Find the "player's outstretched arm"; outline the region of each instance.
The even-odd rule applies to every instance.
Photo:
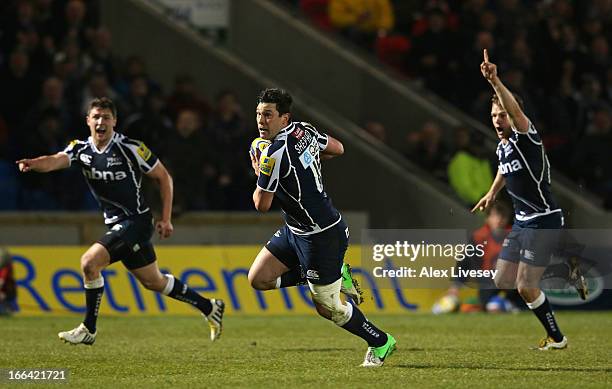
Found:
[[[486,80],[490,83],[493,88],[503,107],[508,114],[515,128],[520,132],[524,133],[528,132],[529,126],[529,120],[520,107],[513,95],[502,82],[499,78],[497,72],[497,66],[493,63],[489,62],[488,52],[484,48],[484,59],[480,66],[481,72]]]
[[[502,174],[498,171],[489,191],[484,195],[472,209],[471,212],[473,213],[477,211],[484,211],[492,205],[495,200],[497,193],[503,188],[505,184],[505,180]]]
[[[336,139],[328,135],[328,140],[327,147],[321,151],[320,155],[321,159],[330,159],[334,157],[342,155],[344,152],[344,148],[342,143]]]
[[[158,183],[159,186],[160,196],[162,200],[162,211],[161,220],[157,221],[156,226],[156,230],[162,240],[171,236],[173,232],[173,226],[171,221],[172,213],[173,191],[173,181],[171,176],[160,160],[156,165],[147,175]]]
[[[33,171],[43,173],[63,169],[70,166],[70,159],[67,154],[59,152],[53,155],[48,155],[30,159],[22,159],[16,162],[20,172],[28,172]]]

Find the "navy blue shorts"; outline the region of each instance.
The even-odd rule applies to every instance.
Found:
[[[290,269],[301,265],[309,282],[313,284],[326,285],[337,281],[341,276],[341,269],[348,246],[349,231],[344,221],[340,220],[336,225],[322,232],[310,235],[296,235],[285,225],[277,231],[266,245],[267,249],[277,258]]]
[[[517,263],[521,261],[533,266],[546,267],[550,262],[552,254],[557,251],[560,243],[561,233],[563,225],[563,216],[561,212],[538,217],[525,221],[519,221],[515,219],[512,229],[504,241],[502,249],[498,258],[512,262]]]
[[[154,230],[152,214],[148,212],[144,214],[137,215],[121,221],[109,226],[109,231],[97,241],[106,248],[110,255],[111,263],[121,260],[127,269],[136,269],[150,264],[156,261],[156,255],[151,240]]]

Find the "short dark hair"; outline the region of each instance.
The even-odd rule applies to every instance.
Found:
[[[117,110],[115,105],[113,101],[110,99],[106,97],[101,97],[103,98],[96,98],[91,101],[89,105],[88,114],[90,113],[93,108],[106,109],[110,109],[112,113],[114,118],[117,118]]]
[[[258,104],[261,103],[272,103],[276,104],[276,108],[280,115],[287,114],[291,114],[291,107],[293,100],[290,94],[284,90],[276,88],[269,88],[262,91],[259,95],[257,100]]]
[[[518,95],[514,93],[512,93],[513,96],[517,102],[521,110],[524,111],[524,103],[522,98]],[[494,93],[491,98],[491,104],[493,105],[497,105],[501,107],[502,107],[502,105],[496,93]]]

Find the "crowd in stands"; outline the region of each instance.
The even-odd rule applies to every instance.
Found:
[[[251,137],[242,111],[232,90],[219,91],[214,101],[210,101],[197,89],[194,77],[188,74],[177,74],[173,90],[167,92],[147,73],[147,64],[139,57],[122,58],[113,53],[112,34],[99,21],[98,9],[100,0],[11,0],[0,2],[0,195],[0,209],[37,210],[68,210],[97,209],[97,204],[88,191],[79,168],[46,174],[18,174],[14,160],[59,152],[73,139],[86,139],[90,133],[84,121],[91,98],[106,96],[114,100],[118,109],[118,132],[145,142],[161,159],[175,178],[175,211],[220,209],[225,210],[250,209],[250,193],[254,180],[247,153]],[[150,190],[152,200],[156,191]]]
[[[542,136],[553,166],[603,198],[605,207],[612,208],[612,57],[610,50],[612,39],[612,0],[577,1],[567,0],[467,0],[461,1],[439,0],[287,0],[295,6],[320,29],[345,36],[405,77],[418,82],[489,126],[491,89],[479,72],[483,49],[488,49],[491,60],[497,64],[504,83],[523,98],[527,113]],[[438,144],[434,122],[418,134],[410,135],[408,157],[435,171],[446,170],[441,164],[450,160],[453,148]]]

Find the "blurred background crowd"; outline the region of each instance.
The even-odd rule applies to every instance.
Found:
[[[107,96],[114,100],[118,108],[118,131],[130,137],[144,141],[166,164],[175,179],[175,211],[214,209],[231,210],[249,209],[251,200],[243,194],[252,190],[252,175],[247,153],[251,137],[242,110],[231,90],[201,91],[196,89],[194,75],[177,73],[173,89],[165,92],[147,73],[147,65],[140,57],[119,58],[114,54],[111,34],[99,21],[97,1],[65,0],[17,0],[0,2],[0,86],[0,184],[2,200],[1,208],[26,210],[97,209],[97,204],[89,194],[80,172],[74,169],[44,175],[38,174],[16,175],[15,159],[54,153],[63,150],[71,139],[85,139],[88,134],[85,118],[88,104],[92,98]]]
[[[612,36],[612,0],[575,1],[567,0],[469,0],[457,1],[435,0],[286,0],[320,29],[344,36],[382,62],[394,68],[399,76],[414,80],[489,126],[491,89],[479,72],[483,49],[488,49],[492,61],[497,64],[504,84],[524,99],[527,113],[542,136],[553,166],[603,198],[607,208],[612,208],[612,101],[612,73],[610,47]],[[480,151],[478,140],[470,139],[471,132],[464,128],[455,129],[454,142],[445,142],[438,124],[432,121],[420,129],[407,129],[406,143],[398,147],[411,159],[444,180],[448,180],[467,203],[473,203],[476,196],[465,193],[467,188],[459,188],[458,167],[467,163],[480,170],[485,166],[476,162],[493,155],[491,150]],[[367,123],[364,127],[380,139],[385,140],[385,129],[378,123]],[[473,177],[479,188],[488,184],[486,174]]]
[[[116,102],[119,112],[118,130],[130,137],[142,140],[163,160],[175,179],[175,211],[200,210],[250,210],[250,194],[254,181],[246,151],[256,134],[252,116],[245,115],[232,90],[197,90],[195,74],[177,74],[172,90],[164,90],[147,72],[147,64],[137,56],[120,58],[113,53],[113,37],[99,21],[98,0],[10,0],[0,2],[0,194],[0,209],[18,210],[97,209],[78,170],[72,169],[45,175],[36,174],[18,175],[14,163],[16,159],[60,152],[72,138],[84,139],[88,133],[85,123],[86,108],[90,98],[108,96]],[[612,209],[612,74],[610,50],[612,19],[612,1],[526,0],[403,1],[399,0],[280,0],[327,33],[342,37],[395,70],[397,77],[410,79],[435,93],[489,126],[490,88],[478,72],[483,49],[488,49],[492,61],[498,64],[504,83],[525,100],[527,114],[541,133],[553,166],[603,198],[606,206]],[[482,142],[469,127],[456,128],[452,137],[445,137],[439,124],[433,121],[420,128],[406,128],[405,144],[390,145],[443,181],[447,181],[467,205],[473,204],[488,188],[495,173],[494,151],[482,148]],[[386,142],[386,128],[374,119],[362,126],[381,142]]]

